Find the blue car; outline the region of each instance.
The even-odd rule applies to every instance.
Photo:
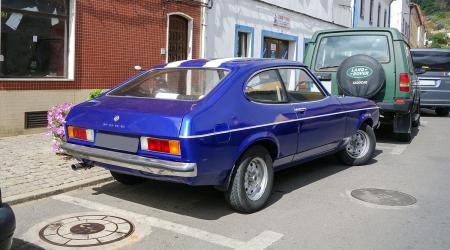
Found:
[[[350,165],[366,164],[373,157],[376,141],[373,129],[379,122],[379,111],[375,103],[366,99],[354,97],[331,96],[307,67],[298,62],[272,59],[222,59],[210,60],[200,59],[174,62],[152,68],[126,81],[97,98],[77,105],[68,114],[66,128],[68,140],[62,149],[81,161],[72,168],[77,169],[99,166],[110,170],[116,180],[125,184],[134,184],[146,178],[196,185],[210,185],[224,191],[226,199],[234,209],[244,212],[253,212],[262,208],[272,192],[273,172],[327,155],[336,153],[343,162]]]
[[[1,189],[0,190],[0,250],[9,250],[11,247],[13,240],[13,236],[16,226],[16,222],[14,213],[10,206],[7,204],[2,202],[2,198]]]

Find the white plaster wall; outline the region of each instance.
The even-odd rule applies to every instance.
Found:
[[[391,5],[391,27],[393,28],[397,28],[401,33],[402,31],[402,20],[404,19],[409,26],[410,22],[410,10],[409,5],[410,1],[408,0],[394,0]],[[406,35],[407,35],[406,32],[402,32]]]
[[[365,1],[364,12],[364,18],[361,18],[360,16],[361,0],[356,0],[356,26],[354,27],[377,27],[378,9],[378,7],[379,3],[381,7],[380,16],[380,27],[384,27],[384,12],[386,9],[386,27],[389,27],[389,14],[390,2],[392,1],[386,0],[374,0],[373,9],[373,21],[371,25],[370,20],[370,0],[362,0]]]
[[[343,27],[338,25],[321,20],[312,18],[305,15],[268,4],[262,1],[250,0],[228,0],[226,1],[215,1],[213,9],[207,9],[205,19],[206,23],[205,40],[205,45],[204,49],[206,58],[219,58],[234,57],[235,47],[235,28],[236,24],[248,26],[254,28],[253,46],[253,57],[259,58],[262,57],[262,30],[276,32],[298,37],[298,46],[290,46],[289,50],[292,55],[290,59],[302,61],[303,56],[304,38],[311,38],[314,32],[318,30]],[[288,0],[281,0],[279,1],[271,1],[279,5],[285,6],[285,8],[293,8],[302,11],[301,7],[308,3],[316,8],[316,11],[308,8],[303,11],[323,17],[321,11],[328,9],[330,5],[324,4],[320,4],[328,1],[312,1],[300,0],[296,1]],[[274,26],[274,18],[275,14],[290,17],[290,28],[288,29]],[[293,2],[298,2],[300,6],[296,6]],[[347,20],[351,20],[351,16],[348,16]]]

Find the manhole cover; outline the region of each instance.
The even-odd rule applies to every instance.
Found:
[[[49,224],[40,230],[39,235],[41,239],[53,245],[69,247],[86,247],[103,245],[122,240],[130,235],[134,232],[134,225],[125,219],[113,216],[103,215],[87,215],[83,216],[77,216],[64,219]]]
[[[389,206],[407,206],[415,204],[418,201],[412,196],[401,192],[390,190],[370,188],[365,188],[363,189],[358,189],[351,192],[352,197],[366,202],[371,203],[378,205]]]

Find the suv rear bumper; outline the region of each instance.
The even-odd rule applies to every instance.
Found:
[[[383,113],[399,113],[406,114],[410,113],[411,110],[413,105],[413,100],[405,100],[405,102],[404,103],[386,102],[379,102],[376,104],[380,107],[380,111],[383,115]]]

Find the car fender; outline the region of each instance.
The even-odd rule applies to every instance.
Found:
[[[361,124],[367,123],[371,126],[373,127],[374,120],[372,116],[372,113],[368,111],[366,111],[360,116],[358,124],[356,128],[357,129],[361,127],[363,125]]]
[[[227,190],[229,186],[231,180],[232,174],[234,171],[237,165],[237,163],[242,154],[253,145],[256,144],[261,141],[265,140],[269,140],[275,144],[277,149],[277,156],[278,158],[279,150],[279,142],[275,135],[272,133],[267,131],[263,131],[251,135],[245,138],[241,143],[238,149],[234,155],[233,161],[234,163],[233,167],[227,175],[227,177],[223,185],[221,186],[216,186],[217,189],[223,191]]]

